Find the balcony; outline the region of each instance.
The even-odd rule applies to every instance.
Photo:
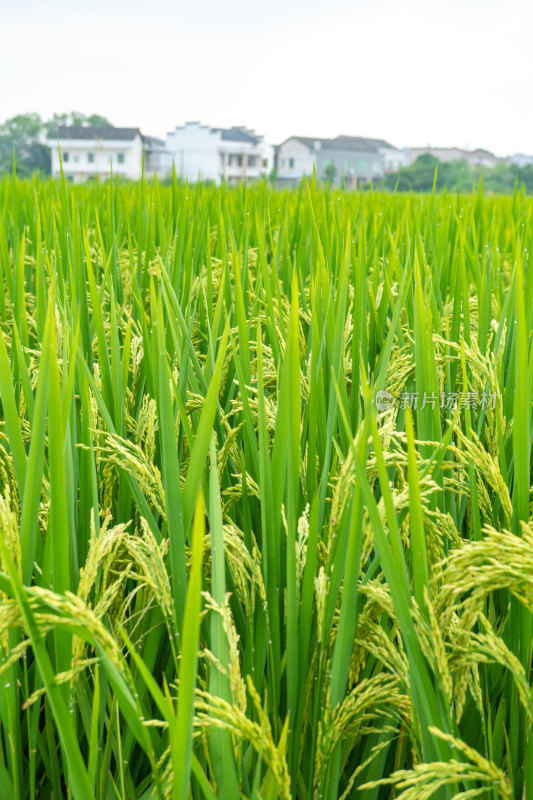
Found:
[[[266,169],[264,165],[264,158],[262,154],[250,153],[221,153],[221,171],[228,181],[233,182],[245,180],[245,178],[253,180],[260,178],[264,173]]]

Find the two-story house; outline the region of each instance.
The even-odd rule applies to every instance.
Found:
[[[54,177],[60,176],[60,156],[64,175],[75,182],[82,182],[90,178],[97,177],[101,179],[114,175],[137,180],[142,175],[144,158],[144,175],[150,175],[157,171],[158,175],[165,175],[170,170],[170,161],[163,141],[152,137],[145,137],[138,128],[118,128],[110,126],[63,126],[58,128],[56,135],[48,139],[48,144],[51,149],[51,172]]]
[[[533,155],[520,154],[516,154],[506,158],[507,163],[517,166],[521,168],[528,166],[533,166]]]
[[[239,183],[246,180],[251,181],[259,179],[273,168],[273,148],[265,142],[263,137],[244,127],[218,128],[203,125],[198,122],[187,122],[167,135],[166,145],[172,159],[177,174],[192,181],[203,180],[214,181],[217,185],[224,179],[229,183]]]
[[[342,135],[332,139],[325,139],[295,136],[286,140],[277,148],[276,161],[278,180],[283,184],[293,184],[299,182],[304,175],[310,176],[315,168],[318,179],[327,179],[339,183],[343,180],[348,187],[380,180],[385,172],[385,152],[393,152],[397,149],[383,141],[360,137]]]
[[[454,147],[429,147],[418,147],[410,148],[410,163],[414,163],[420,155],[429,154],[436,158],[443,163],[458,161],[464,161],[473,167],[479,166],[493,168],[503,160],[488,151],[480,148],[475,150],[470,150]]]

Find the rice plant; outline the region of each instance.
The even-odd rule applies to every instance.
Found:
[[[512,197],[436,194],[415,196],[343,191],[305,182],[297,191],[279,191],[265,184],[233,188],[183,184],[90,184],[20,180],[15,175],[0,182],[0,800],[236,799],[533,798],[532,690],[533,526],[531,503],[533,271],[530,267],[533,201],[517,190]]]

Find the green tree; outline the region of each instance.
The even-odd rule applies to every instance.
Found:
[[[329,161],[324,166],[324,176],[328,182],[331,187],[335,179],[336,173],[336,167],[333,162]]]
[[[49,121],[45,123],[46,134],[49,138],[53,138],[56,134],[58,128],[62,126],[110,126],[113,124],[105,117],[98,114],[92,114],[88,116],[79,112],[74,112],[58,114],[56,112]]]
[[[511,167],[511,173],[518,183],[524,186],[526,192],[533,194],[533,165],[527,165],[523,167]]]
[[[22,176],[29,176],[36,171],[46,175],[50,173],[50,149],[47,139],[53,139],[57,134],[57,130],[60,126],[71,125],[89,125],[108,126],[112,125],[104,116],[96,114],[86,115],[78,112],[54,113],[50,120],[43,121],[38,113],[30,113],[17,115],[0,124],[0,174],[8,172],[12,169],[14,157],[17,173]]]
[[[97,114],[93,114],[88,116],[86,122],[89,125],[94,126],[98,126],[111,127],[112,125],[110,121],[105,117]]]
[[[451,191],[462,191],[469,192],[478,186],[481,177],[485,190],[496,193],[512,193],[516,185],[523,186],[527,193],[533,194],[533,166],[529,165],[521,168],[516,165],[510,165],[503,161],[492,167],[470,166],[466,160],[460,160],[449,162],[441,162],[430,154],[424,154],[408,167],[396,172],[386,175],[383,187],[391,191],[397,187],[398,191],[431,191],[435,180],[437,189],[446,188]]]
[[[52,138],[56,135],[58,127],[69,125],[70,123],[70,115],[66,113],[58,114],[54,113],[51,119],[44,123],[47,138]]]
[[[49,149],[44,141],[44,125],[40,116],[35,113],[18,115],[5,121],[0,127],[0,172],[8,172],[12,167],[15,156],[17,172],[22,175],[30,175],[37,170],[45,174],[50,173],[50,156]]]

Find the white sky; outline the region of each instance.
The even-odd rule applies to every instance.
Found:
[[[533,3],[516,0],[397,0],[272,0],[268,3],[251,0],[123,0],[80,2],[76,0],[0,0],[0,121],[19,113],[35,111],[46,117],[55,112],[75,110],[106,115],[117,126],[139,126],[146,133],[160,136],[189,119],[216,126],[245,125],[263,134],[275,144],[291,135],[332,136],[343,134],[383,137],[398,146],[440,146],[485,147],[501,155],[517,152],[533,153],[533,68],[532,47]]]

